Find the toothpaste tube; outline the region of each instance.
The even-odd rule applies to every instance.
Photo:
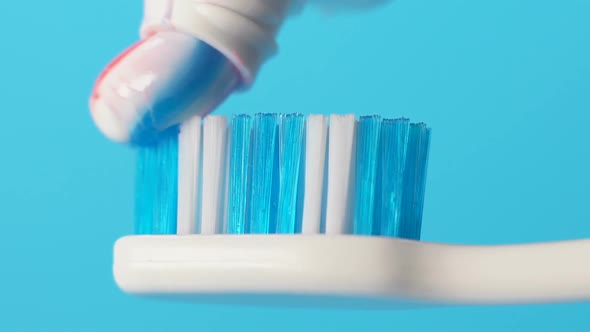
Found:
[[[233,93],[246,90],[253,84],[262,65],[277,53],[278,48],[276,38],[285,20],[300,11],[307,3],[317,5],[328,12],[347,8],[353,10],[369,8],[380,4],[388,0],[148,0],[144,0],[144,16],[140,29],[141,40],[113,60],[102,72],[96,82],[90,100],[91,114],[97,126],[106,137],[116,142],[134,145],[146,145],[154,143],[163,135],[176,130],[179,124],[193,115],[207,115]]]

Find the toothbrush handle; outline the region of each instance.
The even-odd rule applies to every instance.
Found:
[[[262,298],[277,295],[303,296],[309,306],[322,306],[320,299],[332,299],[325,306],[333,307],[337,303],[362,307],[387,303],[393,306],[482,305],[524,304],[590,301],[590,267],[585,263],[590,256],[590,239],[547,243],[495,246],[465,246],[412,241],[393,238],[343,235],[238,235],[190,235],[186,236],[133,236],[120,239],[115,246],[113,270],[116,282],[125,292],[141,295],[171,295],[180,294],[198,299],[206,295],[250,294],[249,302],[260,305]]]
[[[415,271],[408,285],[408,291],[417,296],[447,302],[493,304],[543,303],[590,300],[590,266],[587,262],[590,258],[590,239],[570,241],[500,246],[459,246],[435,244],[426,244],[422,247],[416,243],[412,254],[419,256],[413,258]]]

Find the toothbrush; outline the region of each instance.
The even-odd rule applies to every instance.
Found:
[[[139,148],[136,187],[136,234],[118,240],[114,248],[113,273],[118,286],[127,293],[141,296],[190,299],[203,302],[242,303],[254,305],[298,305],[328,307],[394,308],[418,306],[547,303],[590,300],[590,268],[584,264],[584,258],[590,257],[590,240],[500,246],[464,246],[420,241],[430,130],[425,124],[410,123],[407,119],[383,119],[377,116],[332,115],[258,114],[253,116],[235,115],[229,120],[222,116],[193,117],[155,146]]]

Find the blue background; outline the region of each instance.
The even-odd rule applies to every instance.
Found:
[[[372,13],[324,18],[313,10],[289,22],[280,37],[281,54],[265,67],[255,88],[250,93],[233,97],[218,111],[223,114],[264,111],[291,112],[379,113],[390,116],[407,116],[430,124],[434,131],[425,210],[424,240],[458,243],[497,244],[590,237],[590,146],[587,139],[590,116],[590,2],[583,0],[556,1],[534,0],[469,1],[465,0],[401,0]],[[111,274],[112,244],[118,237],[132,232],[133,155],[129,149],[109,142],[98,133],[89,116],[87,100],[95,77],[111,58],[136,39],[141,12],[140,1],[103,0],[99,1],[1,1],[0,108],[2,122],[0,132],[0,331],[430,331],[513,331],[590,330],[590,304],[434,309],[403,312],[346,312],[241,308],[161,303],[127,297],[115,287]]]

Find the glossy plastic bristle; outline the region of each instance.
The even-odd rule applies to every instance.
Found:
[[[226,185],[225,180],[226,176],[227,138],[227,120],[225,116],[211,116],[205,117],[203,121],[203,143],[202,166],[201,211],[201,216],[199,226],[201,234],[213,235],[222,232],[225,219],[225,213]]]
[[[178,135],[172,135],[165,138],[156,145],[139,148],[137,161],[136,196],[135,229],[137,234],[175,234],[177,225],[178,173]]]
[[[424,200],[427,168],[430,138],[430,129],[424,124],[412,124],[409,131],[408,144],[406,159],[405,171],[403,179],[404,183],[402,215],[402,219],[403,229],[401,233],[402,237],[418,240],[420,238]]]
[[[323,115],[311,115],[307,117],[305,132],[305,159],[302,177],[303,186],[301,202],[302,206],[302,219],[301,232],[305,234],[312,234],[321,233],[322,229],[322,216],[324,212],[323,208],[325,201],[326,173],[327,165],[326,160],[328,125],[327,117]]]
[[[401,230],[402,228],[402,200],[404,185],[404,175],[409,126],[409,120],[405,119],[385,119],[382,124],[379,168],[378,181],[380,184],[380,197],[377,209],[378,213],[378,219],[380,223],[380,235],[396,237],[402,236]]]
[[[201,139],[201,131],[202,119],[197,116],[186,121],[181,125],[178,140],[179,149],[178,152],[178,198],[177,221],[177,234],[193,234],[197,229],[198,194],[200,181]]]
[[[354,234],[363,235],[376,235],[378,230],[375,220],[375,197],[378,193],[376,189],[377,185],[377,168],[379,160],[379,151],[381,126],[382,120],[380,116],[362,116],[359,121],[357,130],[356,173],[356,185],[355,208]]]
[[[230,127],[230,144],[229,177],[228,210],[228,222],[227,233],[232,234],[245,234],[248,220],[248,205],[250,201],[249,181],[250,171],[251,135],[251,124],[252,120],[249,115],[238,115],[233,117]]]
[[[302,164],[302,155],[304,147],[304,140],[305,116],[298,114],[282,115],[279,130],[279,188],[277,222],[277,233],[294,234],[298,224],[298,206],[297,201],[299,197],[299,180]]]
[[[278,181],[276,170],[277,148],[278,114],[255,114],[252,136],[252,173],[250,211],[249,233],[258,234],[265,234],[272,233],[272,227],[275,223],[277,202],[276,199],[276,188]]]
[[[412,123],[407,119],[387,119],[378,115],[356,118],[352,115],[311,115],[266,113],[253,115],[234,115],[229,122],[223,116],[208,116],[203,121],[196,119],[182,126],[181,139],[169,137],[156,146],[139,149],[136,180],[136,234],[176,234],[178,224],[178,233],[216,234],[220,233],[237,234],[300,234],[355,234],[361,236],[385,236],[419,240],[421,232],[431,128],[421,123]]]
[[[328,145],[326,196],[324,231],[327,234],[349,234],[352,230],[354,207],[355,166],[356,142],[356,120],[354,115],[331,115],[329,132]]]

